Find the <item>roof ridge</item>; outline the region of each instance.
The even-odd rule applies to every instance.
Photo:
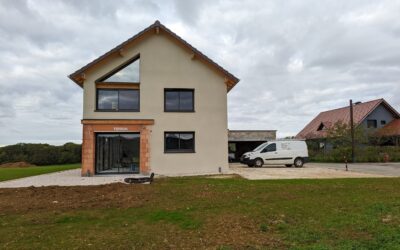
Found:
[[[381,101],[385,100],[382,98],[378,98],[380,99],[376,99],[360,103],[358,104],[354,104],[353,102],[353,106],[358,105],[362,105],[372,102]],[[336,108],[324,111],[321,111],[319,114],[328,112],[333,111],[339,110],[342,109],[349,108],[350,106],[349,104],[348,106],[340,107],[341,108]]]
[[[228,86],[228,91],[236,85],[236,83],[240,81],[238,78],[218,64],[207,56],[194,47],[178,35],[169,29],[165,26],[157,19],[154,23],[115,47],[92,61],[87,64],[68,76],[72,80],[77,84],[82,86],[78,74],[85,72],[88,68],[106,58],[113,53],[121,49],[128,44],[132,42],[139,37],[154,28],[159,28],[163,29],[167,33],[191,50],[206,62],[210,63],[210,66],[212,66],[219,70],[224,76],[228,78],[231,82]]]

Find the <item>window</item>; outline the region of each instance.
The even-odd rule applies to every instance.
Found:
[[[386,121],[385,120],[381,120],[381,125],[383,125],[381,126],[386,125]]]
[[[367,128],[377,128],[377,120],[367,120]]]
[[[101,174],[108,173],[139,173],[140,157],[140,133],[96,133],[96,138],[95,165],[95,169],[96,173]]]
[[[323,123],[321,122],[318,128],[317,127],[317,131],[321,131],[325,129],[325,127]]]
[[[272,152],[276,151],[276,145],[277,144],[273,143],[271,144],[270,144],[262,150],[263,154],[265,152]]]
[[[97,110],[108,111],[139,111],[139,90],[123,89],[97,89]]]
[[[165,132],[165,152],[168,153],[194,153],[194,132]]]
[[[112,83],[139,83],[140,81],[140,76],[139,72],[140,60],[139,56],[137,56],[104,76],[101,78],[97,80],[97,82]]]
[[[265,147],[265,145],[269,144],[266,142],[264,143],[263,143],[255,148],[253,151],[254,152],[256,152],[260,150]]]
[[[194,90],[192,89],[165,89],[164,92],[164,108],[165,112],[194,112]]]

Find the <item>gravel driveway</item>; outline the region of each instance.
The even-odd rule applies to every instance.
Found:
[[[283,166],[269,166],[261,168],[250,168],[245,165],[235,163],[231,163],[228,174],[237,174],[247,179],[296,179],[315,178],[319,179],[328,178],[356,178],[391,177],[400,177],[400,163],[391,163],[385,164],[381,163],[355,164],[349,164],[349,171],[345,171],[345,165],[332,163],[308,163],[302,168],[287,168]],[[80,177],[80,169],[69,170],[17,179],[8,181],[0,182],[0,188],[13,188],[35,186],[35,187],[46,186],[77,186],[100,185],[119,182],[123,182],[124,178],[129,177],[129,175],[107,175],[91,177]]]
[[[247,179],[298,179],[315,178],[319,179],[336,178],[362,178],[385,177],[400,177],[400,163],[388,164],[349,164],[349,171],[345,171],[345,164],[313,163],[308,163],[302,168],[289,168],[282,166],[265,166],[262,168],[250,168],[243,164],[233,163],[230,166],[230,174],[238,174]]]
[[[33,186],[37,187],[44,186],[79,186],[100,185],[114,183],[119,182],[123,182],[124,178],[131,176],[129,175],[105,175],[93,177],[81,177],[81,169],[75,169],[63,171],[40,175],[23,178],[1,182],[0,183],[0,188],[9,188],[26,187]]]

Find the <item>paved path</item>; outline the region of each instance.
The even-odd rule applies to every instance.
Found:
[[[26,187],[33,186],[37,187],[44,186],[77,186],[98,185],[114,183],[119,182],[123,182],[124,178],[131,176],[129,175],[105,175],[93,177],[81,177],[80,169],[69,170],[63,171],[40,175],[17,179],[8,181],[0,182],[0,188],[7,188]],[[138,174],[134,176],[139,176]]]
[[[356,163],[354,164],[348,164],[348,171],[362,173],[375,174],[382,175],[390,177],[400,177],[400,163]],[[345,164],[341,163],[310,163],[306,165],[309,167],[314,167],[326,169],[330,169],[343,170],[345,169]]]

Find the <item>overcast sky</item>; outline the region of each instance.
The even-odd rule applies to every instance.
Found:
[[[400,111],[400,1],[347,1],[296,0],[292,1],[219,1],[215,0],[205,1],[152,1],[138,0],[114,1],[73,0],[67,1],[43,0],[0,0],[0,145],[22,142],[46,142],[52,144],[60,144],[68,141],[81,142],[82,89],[67,78],[69,74],[117,45],[158,20],[240,79],[239,83],[229,94],[229,129],[277,129],[279,137],[297,134],[309,121],[321,111],[346,105],[351,97],[355,102],[383,98]]]

